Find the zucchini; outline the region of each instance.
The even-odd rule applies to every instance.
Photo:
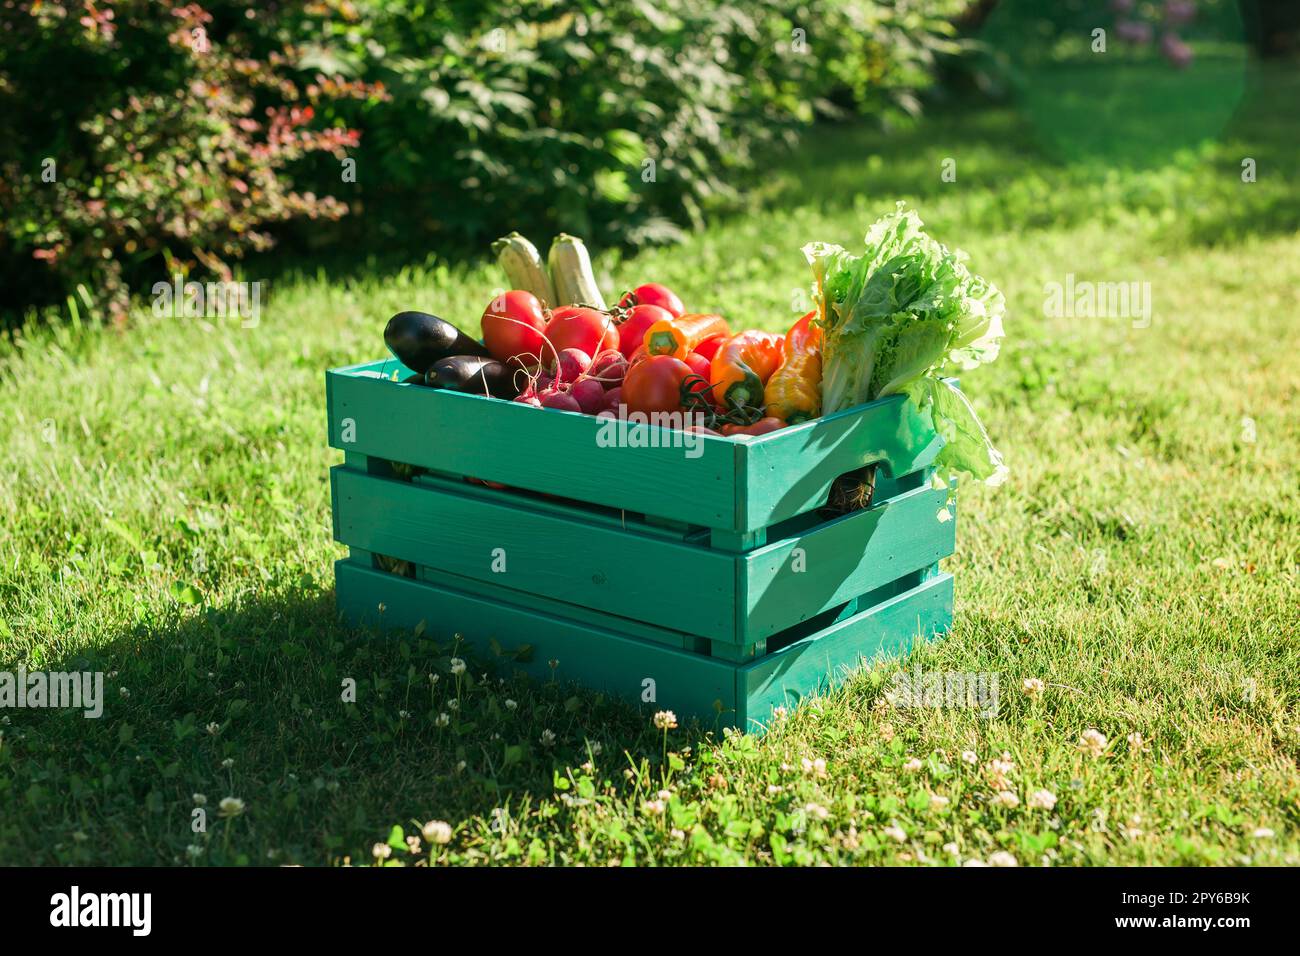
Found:
[[[529,291],[541,301],[543,308],[553,308],[561,304],[556,298],[556,292],[536,247],[525,237],[516,231],[493,242],[491,248],[506,275],[510,289]]]
[[[548,261],[551,278],[560,305],[584,305],[606,312],[606,304],[597,286],[588,252],[582,240],[565,234],[560,234],[553,241],[548,254]]]

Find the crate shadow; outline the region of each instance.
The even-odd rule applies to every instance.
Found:
[[[555,776],[585,763],[594,749],[601,774],[621,788],[628,758],[660,764],[663,736],[652,724],[652,713],[571,685],[533,681],[463,651],[473,687],[462,692],[463,707],[453,711],[452,635],[354,629],[338,621],[332,587],[248,598],[228,605],[176,612],[167,621],[142,623],[89,650],[42,661],[40,670],[101,672],[105,675],[103,716],[92,720],[70,709],[17,711],[10,734],[22,733],[20,745],[46,787],[76,791],[84,831],[94,840],[127,831],[143,834],[160,864],[183,862],[185,847],[197,839],[187,826],[198,793],[208,798],[209,814],[226,795],[242,798],[248,810],[225,862],[271,863],[268,852],[310,864],[336,861],[386,839],[391,828],[433,819],[460,820],[556,798]],[[669,750],[707,744],[707,730],[691,725],[670,732]],[[97,775],[111,769],[112,789],[101,795]],[[48,846],[66,835],[52,819]],[[343,700],[348,681],[355,681],[355,704]]]

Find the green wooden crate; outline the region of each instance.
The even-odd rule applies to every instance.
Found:
[[[903,397],[893,397],[747,441],[694,436],[644,425],[611,425],[586,416],[402,384],[410,371],[389,359],[327,373],[330,444],[346,453],[331,475],[335,537],[351,549],[335,570],[339,608],[354,622],[409,629],[423,620],[434,634],[459,633],[478,649],[500,652],[533,673],[570,679],[684,716],[750,729],[806,694],[832,686],[862,660],[904,649],[911,640],[944,631],[952,620],[952,579],[936,566],[955,546],[955,520],[943,520],[947,490],[930,487],[928,467],[942,442]],[[828,519],[820,510],[836,477],[869,463],[879,464],[872,508]]]

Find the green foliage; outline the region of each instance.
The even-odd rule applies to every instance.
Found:
[[[128,266],[139,261],[165,259],[170,270],[200,262],[216,273],[228,273],[230,260],[270,245],[269,226],[293,217],[337,217],[346,210],[338,200],[295,189],[284,172],[290,162],[317,150],[339,154],[357,140],[354,130],[313,128],[314,105],[334,95],[366,95],[361,87],[334,89],[296,82],[283,41],[274,38],[279,29],[306,30],[306,21],[286,14],[272,25],[253,3],[227,0],[202,4],[120,0],[107,3],[9,3],[0,11],[0,136],[8,148],[0,173],[0,281],[20,305],[31,301],[42,285],[86,283],[102,305],[119,312],[127,297]]]
[[[838,110],[831,97],[863,113],[886,114],[916,107],[914,92],[927,84],[936,53],[952,48],[948,19],[965,4],[948,0],[917,5],[855,0],[812,0],[796,15],[776,0],[745,0],[719,5],[683,0],[561,0],[551,3],[449,4],[430,10],[408,3],[376,4],[315,51],[323,63],[350,76],[381,80],[392,97],[382,102],[340,106],[339,116],[366,131],[358,154],[359,187],[368,207],[402,211],[379,217],[385,225],[415,216],[422,239],[481,242],[514,227],[543,234],[567,230],[601,242],[609,238],[635,244],[675,237],[681,224],[699,225],[707,211],[740,200],[739,173],[753,169],[764,144],[792,137],[818,110]]]
[[[0,171],[0,274],[12,308],[83,282],[82,298],[120,308],[133,274],[198,264],[223,274],[232,260],[270,244],[280,223],[310,219],[312,246],[389,243],[480,251],[478,243],[516,227],[635,244],[676,237],[710,210],[742,199],[741,174],[753,170],[764,144],[791,137],[822,111],[913,112],[938,52],[954,49],[948,19],[965,0],[809,0],[796,16],[775,0],[742,0],[719,6],[688,0],[560,0],[550,3],[329,2],[264,6],[251,0],[23,2],[0,6],[0,136],[9,148]],[[348,203],[362,221],[330,229],[320,222],[343,214]],[[355,177],[339,168],[344,158],[355,161]]]

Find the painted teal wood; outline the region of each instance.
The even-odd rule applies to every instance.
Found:
[[[904,396],[893,396],[754,439],[738,440],[700,436],[642,425],[618,424],[620,438],[667,444],[671,447],[636,447],[607,443],[612,426],[593,417],[393,382],[392,373],[404,378],[408,371],[393,359],[333,370],[326,374],[331,446],[348,452],[408,463],[450,474],[467,475],[720,531],[714,547],[737,550],[751,548],[764,528],[821,506],[836,476],[876,461],[895,478],[922,469],[931,462],[943,442]]]
[[[574,620],[547,615],[505,602],[357,567],[345,561],[335,565],[339,607],[348,618],[364,626],[409,629],[424,621],[429,634],[443,640],[457,633],[480,654],[490,659],[493,638],[509,653],[527,644],[531,649],[524,660],[503,659],[503,663],[543,680],[574,681],[591,689],[611,693],[651,710],[672,709],[680,715],[691,714],[710,724],[719,711],[735,713],[735,667],[710,658],[587,625]],[[553,672],[548,662],[559,661]],[[653,692],[653,700],[641,700]]]
[[[367,374],[398,365],[390,360],[328,373],[329,431],[331,447],[458,474],[709,527],[729,527],[735,520],[738,447],[734,442],[641,425],[629,426],[637,439],[676,442],[678,447],[601,447],[601,423],[593,417],[395,382]],[[681,443],[690,438],[699,456],[690,459]]]
[[[336,539],[344,544],[423,566],[605,612],[713,642],[715,656],[741,661],[762,653],[764,639],[940,559],[954,549],[954,522],[937,520],[947,494],[927,487],[905,492],[870,509],[826,521],[748,552],[721,551],[670,537],[674,533],[640,523],[624,529],[615,515],[585,514],[580,508],[437,478],[405,482],[339,466],[331,474]]]
[[[558,617],[570,618],[598,629],[606,630],[680,649],[707,653],[708,642],[685,633],[647,624],[614,614],[559,601],[537,594],[525,592],[427,567],[420,567],[416,579],[438,586],[448,588],[494,601],[515,604],[530,610]]]
[[[702,636],[729,636],[735,632],[738,597],[735,559],[698,547],[604,525],[533,510],[528,505],[485,501],[440,488],[358,474],[344,467],[332,469],[339,541],[448,572],[597,609],[607,609],[641,621]]]
[[[778,431],[744,443],[740,466],[744,478],[741,507],[737,516],[738,530],[751,531],[788,519],[824,504],[835,478],[868,464],[879,463],[893,476],[907,475],[931,464],[943,443],[906,396],[897,395]]]
[[[866,511],[844,516],[746,554],[743,560],[741,592],[746,603],[741,614],[743,636],[750,639],[765,638],[911,572],[930,566],[953,552],[955,545],[955,520],[940,521],[939,514],[947,503],[948,490],[925,487],[903,493]]]
[[[772,710],[837,683],[847,667],[947,629],[952,619],[952,579],[936,565],[955,546],[955,522],[937,518],[947,496],[926,484],[927,470],[942,442],[910,404],[899,395],[758,438],[742,441],[694,436],[698,454],[689,458],[684,447],[605,443],[597,419],[400,383],[408,371],[392,360],[333,370],[326,376],[331,442],[346,458],[330,475],[334,533],[353,555],[336,568],[339,608],[353,622],[382,622],[384,627],[412,628],[423,619],[433,632],[460,632],[481,652],[528,643],[534,651],[518,663],[535,676],[550,678],[549,659],[562,661],[558,675],[660,709],[753,730]],[[827,521],[817,514],[836,476],[878,462],[875,506]],[[682,433],[623,424],[623,434],[678,441]],[[391,558],[410,563],[413,579],[389,572]],[[510,485],[502,490],[464,481],[466,475]],[[392,461],[416,466],[423,473],[395,472]],[[493,568],[494,549],[503,549],[504,573]]]
[[[736,698],[744,709],[737,721],[745,730],[753,730],[770,719],[773,707],[794,708],[804,697],[836,687],[862,662],[885,656],[901,655],[916,642],[949,630],[952,621],[953,577],[941,572],[916,587],[835,624],[812,636],[738,668]]]
[[[950,575],[941,575],[748,665],[733,663],[623,635],[615,631],[519,606],[498,598],[465,593],[449,586],[388,575],[347,561],[336,563],[336,584],[340,611],[360,626],[408,630],[424,621],[427,633],[444,640],[457,633],[480,654],[491,657],[494,639],[506,653],[501,662],[541,679],[572,680],[591,689],[608,692],[650,711],[669,709],[682,718],[696,717],[706,726],[736,726],[759,731],[775,706],[791,706],[808,694],[833,688],[861,661],[905,649],[916,639],[946,630],[951,620],[952,581]]]

